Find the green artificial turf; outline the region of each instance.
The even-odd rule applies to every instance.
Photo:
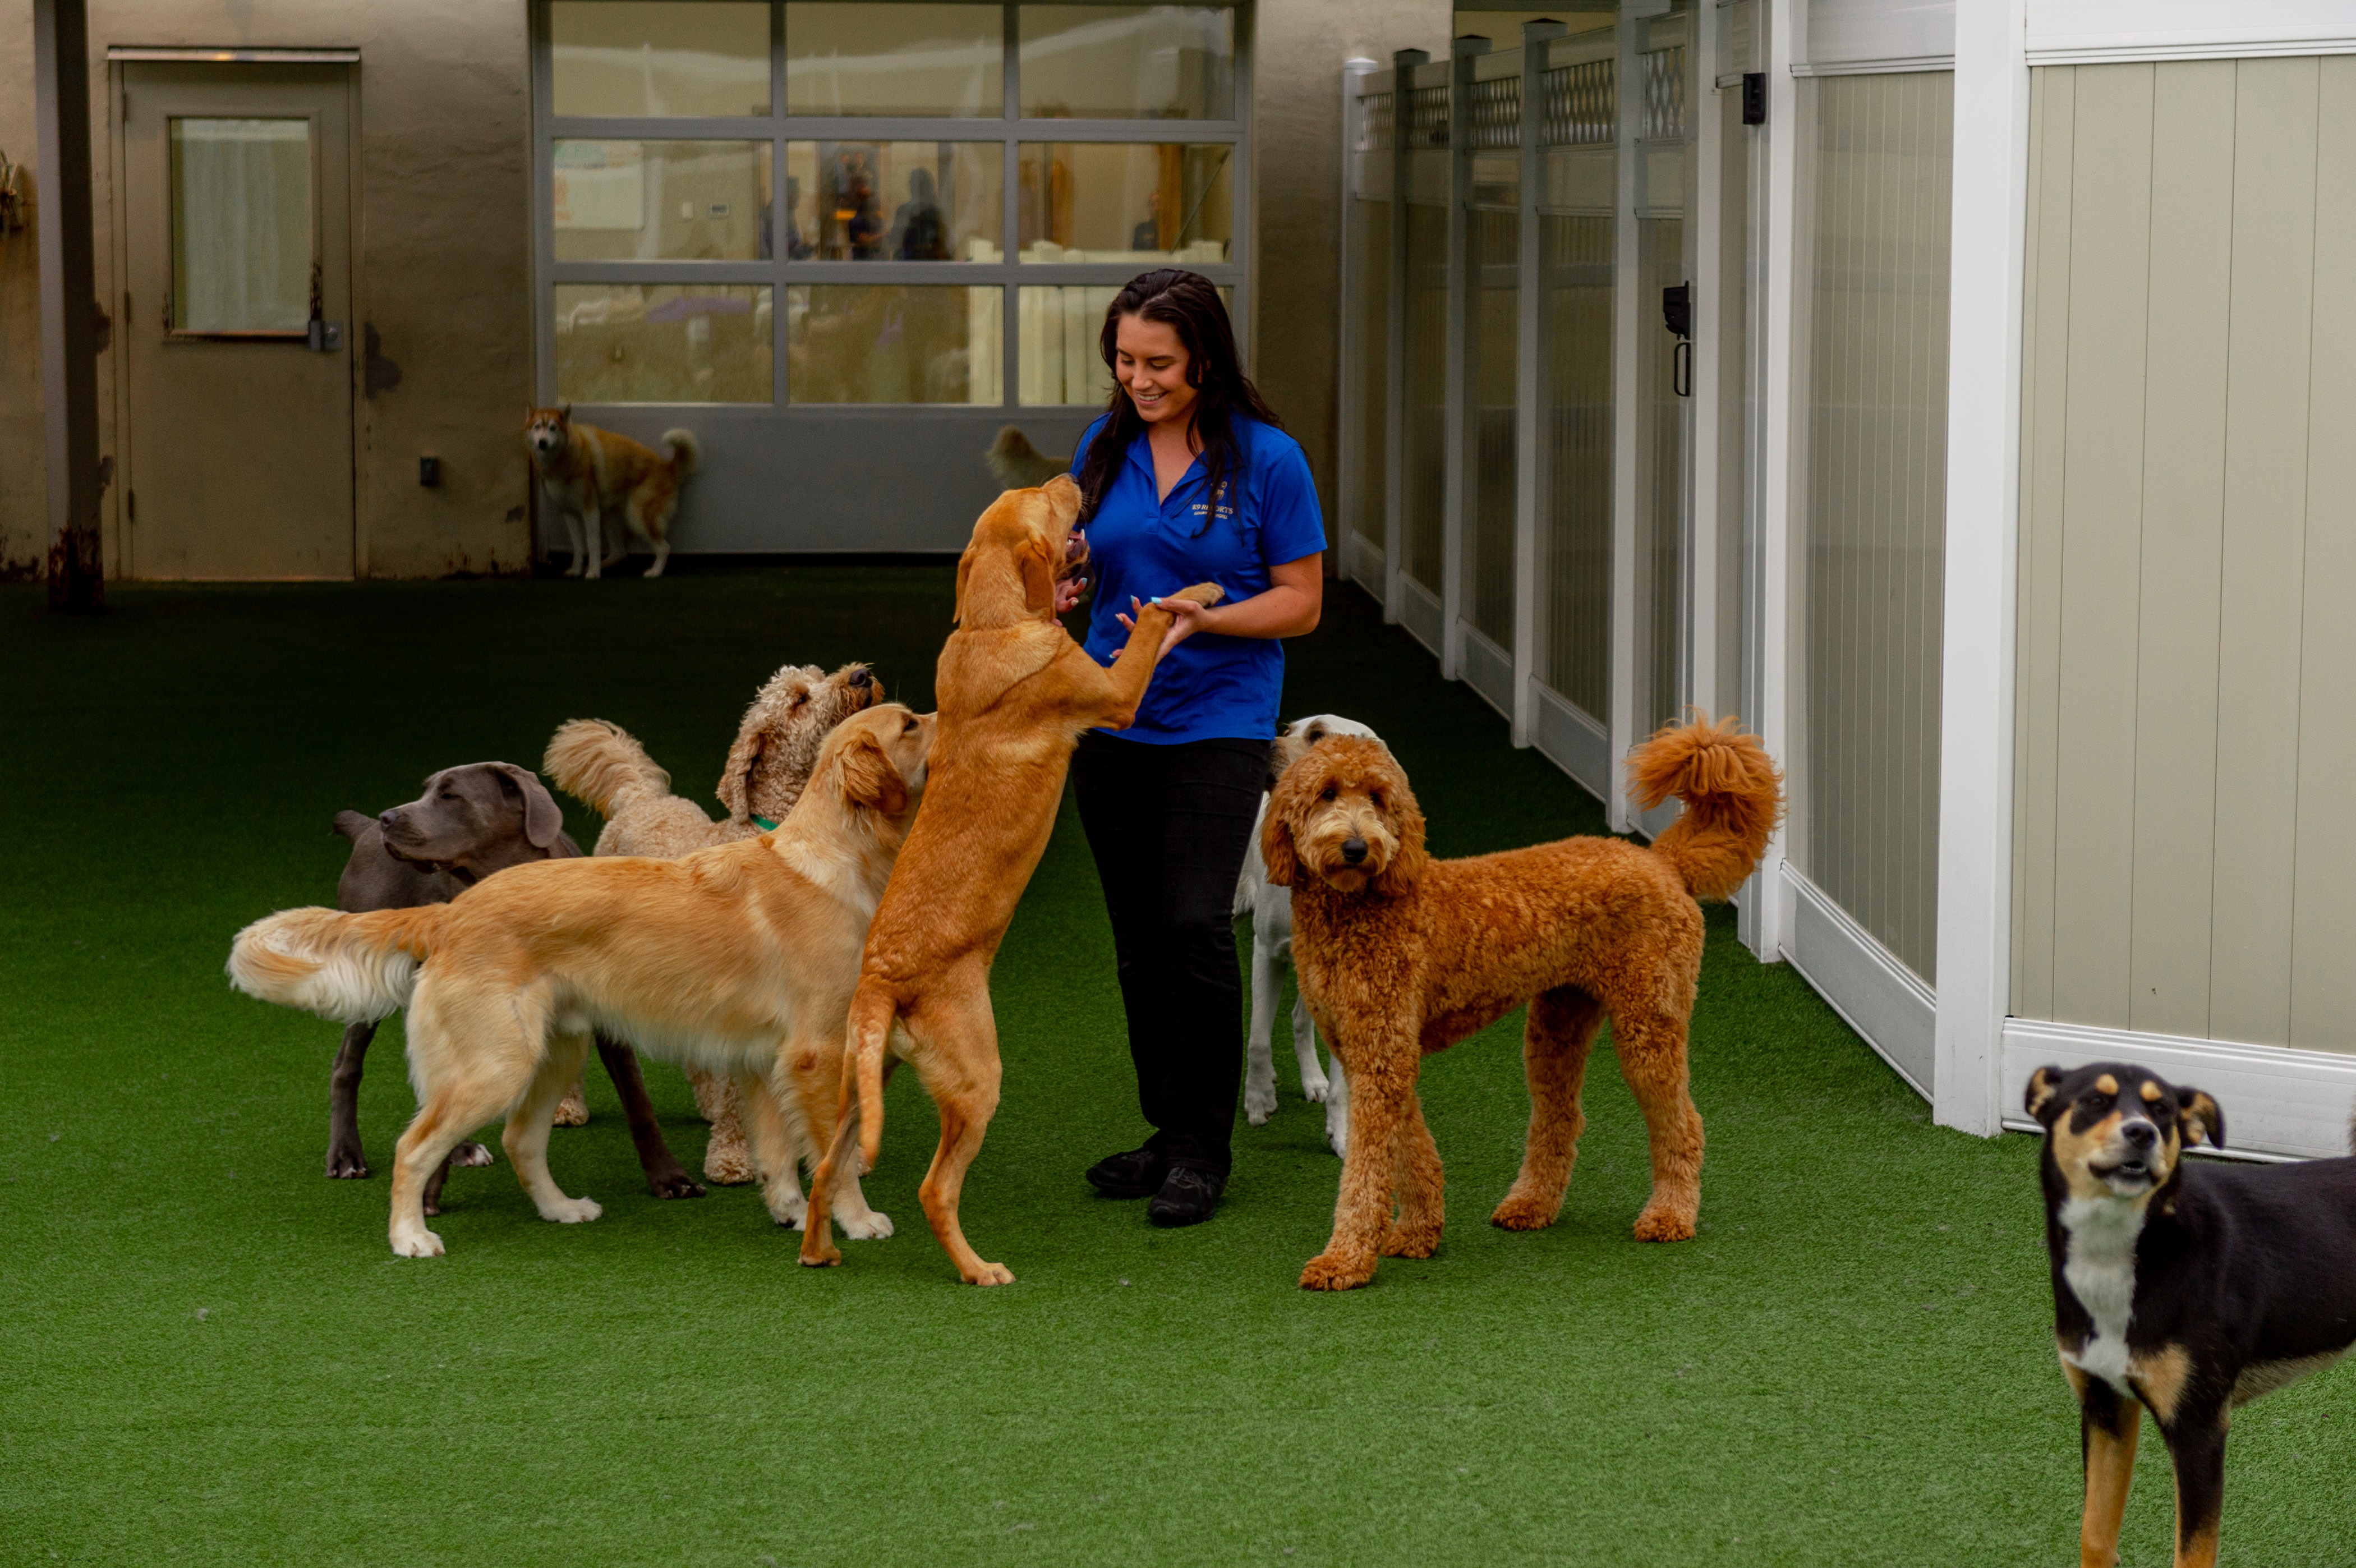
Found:
[[[1510,1235],[1483,1222],[1515,1171],[1526,1115],[1515,1018],[1427,1065],[1425,1104],[1450,1176],[1450,1230],[1433,1260],[1386,1262],[1372,1289],[1330,1297],[1293,1283],[1326,1236],[1338,1172],[1280,1043],[1277,1117],[1239,1132],[1233,1187],[1213,1223],[1167,1234],[1087,1189],[1080,1170],[1141,1133],[1096,875],[1068,805],[995,969],[1005,1100],[965,1192],[968,1233],[1020,1282],[991,1292],[958,1284],[914,1200],[937,1124],[913,1080],[894,1085],[882,1163],[865,1188],[900,1230],[812,1273],[748,1188],[669,1204],[647,1196],[607,1083],[592,1073],[593,1123],[554,1135],[558,1180],[605,1205],[594,1225],[541,1223],[504,1164],[453,1177],[441,1261],[398,1261],[385,1246],[387,1180],[324,1180],[326,1077],[337,1026],[232,994],[220,973],[230,933],[272,908],[330,901],[343,851],[331,813],[404,800],[429,769],[491,757],[532,764],[558,721],[598,714],[638,733],[687,794],[707,800],[742,704],[779,661],[872,660],[895,694],[926,704],[950,578],[934,566],[766,570],[666,579],[115,589],[102,618],[48,618],[37,588],[0,589],[0,803],[9,839],[0,918],[0,1562],[295,1563],[1471,1563],[1897,1564],[2074,1562],[2078,1492],[2075,1412],[2054,1362],[2031,1140],[1982,1141],[1930,1126],[1925,1108],[1788,968],[1757,964],[1718,911],[1691,1040],[1694,1088],[1709,1133],[1699,1238],[1667,1247],[1631,1240],[1648,1179],[1641,1120],[1605,1054],[1589,1079],[1589,1129],[1559,1225]],[[1409,768],[1443,854],[1600,829],[1596,806],[1346,587],[1292,659],[1287,714],[1333,709],[1374,724]],[[2344,1370],[2249,1407],[2235,1423],[2224,1540],[2228,1563],[2311,1565],[2356,1559],[2356,1405]],[[411,1105],[392,1025],[370,1060],[362,1131],[380,1171]],[[2127,1524],[2130,1564],[2166,1563],[2170,1501],[2163,1449],[2149,1436]],[[647,1072],[674,1148],[698,1165],[704,1132],[675,1069]]]

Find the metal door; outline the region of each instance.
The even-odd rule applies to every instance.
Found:
[[[171,62],[123,66],[124,294],[116,320],[127,341],[126,513],[123,535],[130,576],[179,579],[351,578],[355,566],[350,330],[349,82],[341,65]]]

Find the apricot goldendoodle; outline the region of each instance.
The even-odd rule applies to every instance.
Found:
[[[1380,1255],[1427,1257],[1437,1248],[1442,1225],[1442,1167],[1415,1091],[1421,1057],[1446,1048],[1527,1002],[1525,1056],[1532,1111],[1521,1173],[1491,1219],[1507,1230],[1543,1229],[1558,1218],[1583,1122],[1579,1092],[1597,1027],[1608,1013],[1622,1071],[1644,1112],[1650,1134],[1654,1188],[1634,1226],[1638,1240],[1676,1241],[1695,1234],[1704,1129],[1688,1092],[1687,1039],[1705,935],[1697,898],[1728,897],[1755,868],[1783,811],[1780,774],[1755,737],[1708,719],[1662,730],[1629,758],[1634,796],[1648,809],[1675,795],[1686,811],[1652,845],[1590,836],[1457,861],[1427,858],[1424,822],[1402,768],[1380,742],[1344,736],[1321,741],[1283,774],[1270,799],[1261,843],[1270,882],[1292,887],[1296,972],[1316,1023],[1348,1072],[1350,1124],[1333,1235],[1300,1280],[1304,1288],[1350,1289],[1370,1281]]]

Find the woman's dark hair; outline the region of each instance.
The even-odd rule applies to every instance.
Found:
[[[1280,429],[1280,423],[1242,371],[1228,315],[1215,285],[1197,273],[1167,267],[1141,274],[1123,287],[1109,305],[1100,336],[1101,357],[1118,377],[1116,348],[1119,321],[1128,315],[1171,327],[1188,356],[1187,381],[1197,392],[1191,418],[1205,467],[1208,502],[1198,534],[1208,528],[1224,485],[1246,465],[1232,425],[1237,411]],[[1081,521],[1092,519],[1145,423],[1118,379],[1108,403],[1108,419],[1088,448],[1080,470]]]

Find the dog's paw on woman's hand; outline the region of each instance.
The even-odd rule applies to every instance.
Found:
[[[1217,605],[1225,596],[1225,589],[1215,583],[1205,582],[1192,585],[1162,597],[1185,599],[1207,607]]]
[[[1305,1267],[1299,1282],[1303,1289],[1336,1291],[1358,1288],[1369,1283],[1375,1272],[1374,1260],[1369,1258],[1362,1262],[1339,1258],[1329,1252],[1314,1257]]]

